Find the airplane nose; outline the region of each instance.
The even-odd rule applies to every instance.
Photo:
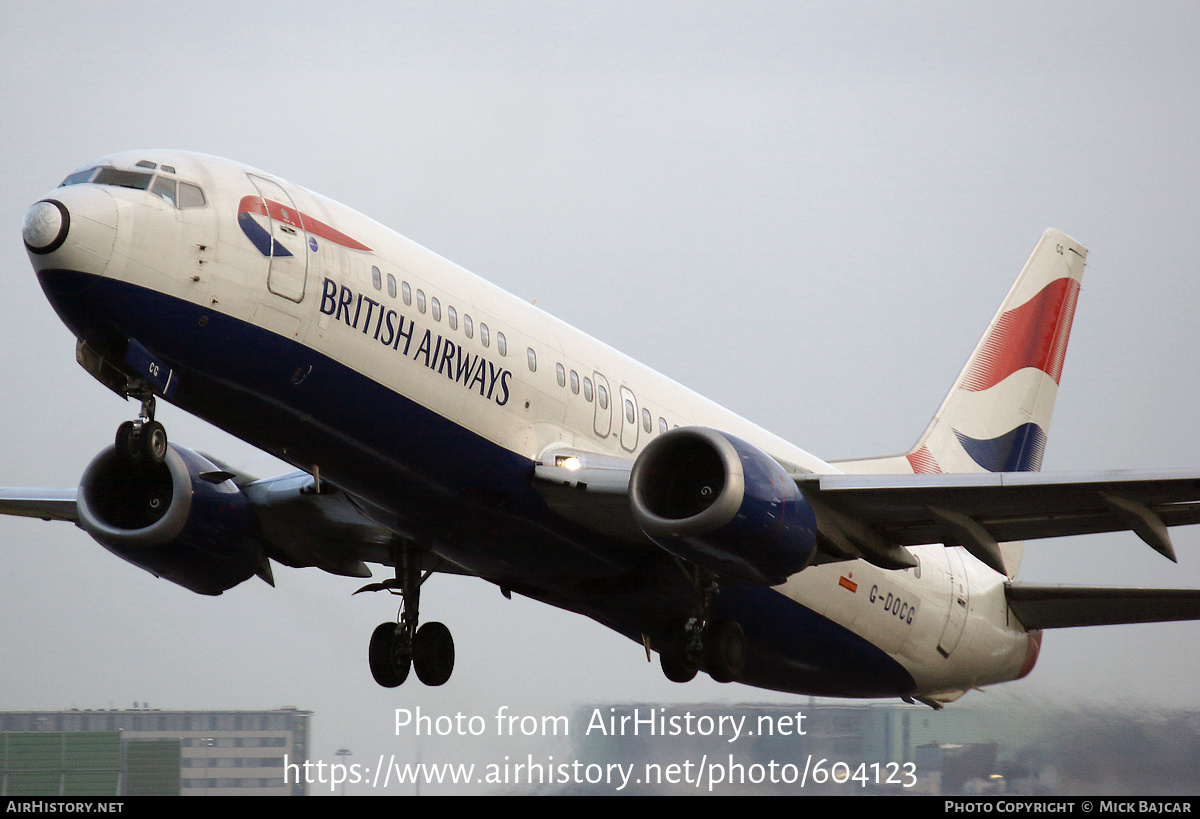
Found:
[[[29,252],[40,255],[52,252],[62,245],[66,238],[70,229],[70,214],[66,207],[59,201],[52,199],[46,199],[37,202],[29,208],[25,216],[22,232],[24,243]]]
[[[52,269],[68,269],[84,272],[102,274],[109,265],[118,231],[118,207],[111,194],[99,186],[87,184],[59,187],[27,209],[22,229],[23,240],[35,270]]]

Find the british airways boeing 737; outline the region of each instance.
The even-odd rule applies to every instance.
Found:
[[[657,652],[666,677],[684,683],[702,669],[713,678],[796,693],[919,700],[936,707],[971,688],[1023,677],[1037,660],[1042,628],[1200,618],[1200,591],[1034,587],[1015,582],[1023,540],[1128,529],[1173,561],[1167,526],[1200,523],[1200,476],[1109,472],[1060,476],[1039,473],[1087,254],[1078,241],[1047,230],[932,421],[911,451],[888,457],[826,463],[346,207],[246,165],[190,153],[149,150],[107,156],[82,166],[27,211],[22,237],[45,294],[77,340],[76,359],[97,381],[141,407],[89,465],[76,489],[0,491],[0,512],[74,522],[113,554],[195,592],[214,596],[256,575],[273,584],[273,563],[368,579],[368,563],[387,567],[387,578],[359,589],[400,595],[402,611],[372,634],[367,657],[377,683],[399,686],[413,669],[426,685],[444,684],[455,666],[453,640],[444,624],[420,621],[421,583],[436,571],[476,576],[500,587],[590,617]],[[156,400],[169,401],[297,467],[292,474],[258,480],[171,441],[154,415]]]

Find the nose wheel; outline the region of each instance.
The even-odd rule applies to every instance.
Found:
[[[162,463],[167,452],[168,442],[166,431],[162,424],[154,420],[155,399],[152,393],[143,393],[141,397],[141,409],[138,420],[124,422],[118,428],[115,438],[115,447],[118,453],[133,461],[139,461],[155,464]]]

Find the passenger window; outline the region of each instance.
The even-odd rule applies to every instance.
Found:
[[[423,290],[419,289],[417,291],[417,308],[420,313],[425,313],[426,309],[426,298]]]
[[[389,273],[387,276],[387,284],[389,296],[395,298],[397,294],[397,290],[396,281],[393,274]]]
[[[660,434],[667,432],[668,428],[667,423],[663,417],[658,418],[659,426],[659,430]]]
[[[597,384],[597,391],[598,401],[601,409],[608,409],[608,400],[607,389],[602,385]]]
[[[593,386],[590,378],[584,376],[583,383],[585,400],[589,402],[593,401]]]
[[[485,348],[489,346],[490,342],[490,334],[487,324],[480,322],[480,339],[481,343]]]
[[[501,356],[506,356],[507,352],[507,347],[506,338],[503,332],[497,332],[497,347],[498,351]]]
[[[642,413],[642,417],[643,429],[648,433],[652,432],[653,425],[652,424],[652,417],[648,409],[643,408]]]
[[[536,372],[537,367],[536,352],[531,348],[527,348],[527,363],[531,372]]]
[[[464,314],[463,320],[464,322],[464,334],[469,339],[473,337],[473,320],[469,314]]]
[[[456,309],[452,306],[447,307],[448,322],[451,329],[457,329],[458,325],[458,318]]]
[[[558,385],[562,387],[566,385],[566,375],[564,366],[560,363],[556,363],[556,377]]]
[[[636,415],[634,406],[631,400],[626,399],[624,402],[625,406],[625,414],[627,423],[632,424],[636,422]]]
[[[402,297],[405,305],[411,305],[412,299],[411,286],[407,281],[403,281],[401,286],[402,290]]]
[[[371,269],[373,286],[377,290],[382,290],[382,275],[380,269],[376,266],[372,265]]]
[[[431,312],[432,318],[436,321],[440,321],[441,317],[441,305],[439,300],[435,296],[431,300]]]

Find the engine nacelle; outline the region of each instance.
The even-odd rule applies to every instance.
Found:
[[[110,447],[99,454],[87,467],[78,490],[77,505],[80,526],[112,553],[143,569],[199,593],[215,596],[251,577],[260,563],[263,548],[255,535],[255,523],[248,498],[216,466],[198,454],[171,444],[161,465],[131,460]]]
[[[732,435],[700,426],[672,430],[649,443],[635,463],[630,478],[631,511],[640,528],[657,544],[674,555],[726,576],[754,583],[776,585],[807,566],[816,554],[816,517],[794,481],[776,461],[756,447]]]

